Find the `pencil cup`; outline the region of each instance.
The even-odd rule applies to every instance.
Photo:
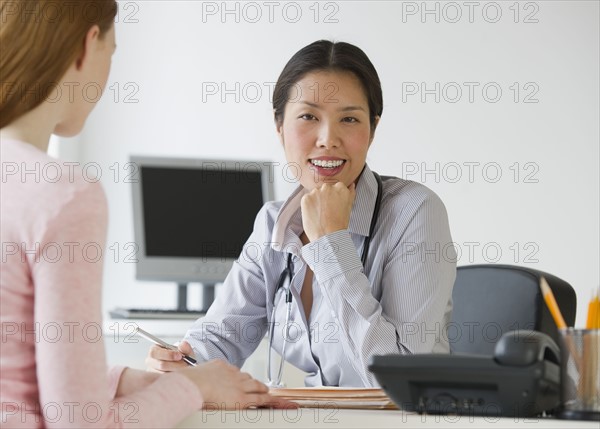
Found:
[[[562,418],[582,420],[593,420],[600,421],[600,329],[578,329],[568,328],[560,330],[561,348],[561,401],[562,407],[560,415]]]

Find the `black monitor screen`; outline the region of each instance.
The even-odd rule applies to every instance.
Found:
[[[263,204],[261,174],[259,170],[235,169],[214,169],[163,167],[140,167],[141,179],[146,256],[209,258],[238,258],[243,245],[252,231],[255,217]]]

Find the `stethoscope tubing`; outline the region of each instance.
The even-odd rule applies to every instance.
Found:
[[[288,342],[289,332],[289,326],[291,318],[292,300],[291,286],[294,274],[293,267],[292,254],[288,253],[287,262],[286,267],[279,277],[274,296],[270,322],[269,337],[269,347],[267,361],[267,385],[270,387],[285,387],[281,382],[285,358],[286,346]],[[282,347],[281,359],[276,381],[272,380],[272,355],[275,313],[278,299],[278,295],[280,291],[286,293],[286,315],[284,329],[284,339]],[[365,239],[361,256],[361,260],[363,267],[365,267],[371,240],[379,214],[382,196],[382,179],[377,173],[373,172],[377,181],[377,195],[369,230],[369,234]],[[286,277],[289,277],[289,284],[287,288],[284,287]]]

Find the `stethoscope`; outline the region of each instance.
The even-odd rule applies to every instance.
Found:
[[[292,254],[289,252],[286,267],[279,277],[275,291],[273,301],[273,307],[271,315],[269,330],[269,345],[267,361],[267,386],[272,387],[285,387],[281,382],[285,358],[286,346],[288,342],[291,317],[292,301],[291,283],[294,275],[293,269]],[[286,316],[284,328],[284,337],[279,368],[276,379],[273,380],[271,371],[272,367],[272,357],[273,341],[275,325],[274,320],[280,293],[285,293],[286,312]],[[365,238],[361,256],[361,260],[363,267],[365,267],[371,238],[373,234],[379,213],[382,196],[382,179],[377,173],[373,172],[377,182],[377,194],[374,208],[369,230],[369,235]],[[289,282],[287,289],[284,285],[287,277]]]

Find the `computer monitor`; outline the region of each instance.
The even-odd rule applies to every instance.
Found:
[[[273,186],[272,163],[260,161],[215,160],[140,156],[131,156],[131,161],[137,170],[132,190],[135,240],[138,246],[136,278],[140,280],[169,281],[179,284],[177,310],[187,311],[187,282],[199,282],[203,284],[203,311],[207,310],[214,298],[214,285],[224,280],[252,231],[255,218],[262,205],[274,197]]]

